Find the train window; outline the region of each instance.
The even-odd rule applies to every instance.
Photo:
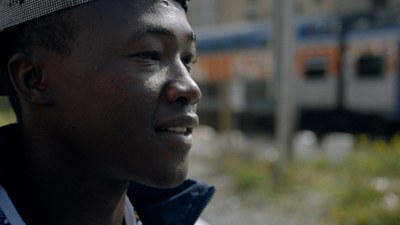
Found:
[[[356,73],[359,78],[378,78],[383,76],[384,75],[385,63],[385,59],[384,57],[380,55],[364,54],[359,57],[357,61],[356,68]]]
[[[306,78],[315,79],[317,79],[325,77],[327,73],[328,60],[325,58],[317,57],[319,58],[310,58],[305,61],[305,74]]]

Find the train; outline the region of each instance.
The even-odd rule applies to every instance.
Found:
[[[310,129],[320,133],[334,131],[389,133],[397,132],[400,122],[400,77],[399,73],[400,33],[400,25],[399,21],[371,22],[363,18],[344,24],[349,21],[339,17],[323,17],[319,18],[301,18],[296,21],[295,36],[294,75],[298,129]],[[194,29],[197,34],[197,48],[198,62],[193,70],[194,79],[198,82],[203,92],[203,99],[197,108],[203,123],[218,127],[218,122],[221,118],[221,111],[228,106],[234,128],[250,131],[273,131],[276,108],[276,84],[279,77],[274,71],[274,38],[273,25],[264,21],[219,26]],[[228,94],[228,98],[222,98],[224,89]]]

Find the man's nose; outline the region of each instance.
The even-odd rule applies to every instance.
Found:
[[[167,89],[167,98],[169,102],[179,102],[183,104],[191,105],[196,104],[200,100],[202,95],[201,91],[199,87],[196,83],[190,76],[187,72],[187,74],[175,81],[169,83]]]

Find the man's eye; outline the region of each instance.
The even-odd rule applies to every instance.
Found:
[[[190,56],[182,58],[182,61],[186,68],[187,68],[188,72],[191,72],[192,66],[197,62],[195,57],[193,56]]]
[[[132,55],[132,57],[136,57],[142,59],[158,61],[161,59],[160,54],[158,52],[150,51],[148,52],[143,52],[137,53]]]

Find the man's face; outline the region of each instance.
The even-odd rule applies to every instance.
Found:
[[[190,76],[190,68],[195,59],[195,42],[193,33],[180,4],[174,1],[150,0],[101,0],[74,8],[74,19],[77,29],[70,56],[66,57],[52,53],[44,65],[49,76],[48,82],[55,97],[55,109],[52,127],[55,137],[70,147],[70,157],[74,157],[76,161],[110,178],[133,180],[150,185],[167,187],[177,185],[185,178],[187,171],[187,155],[192,143],[191,131],[199,122],[193,108],[201,97],[201,92]]]

